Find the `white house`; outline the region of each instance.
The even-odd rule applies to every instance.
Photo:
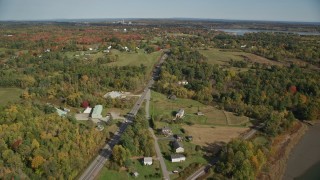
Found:
[[[143,161],[144,165],[152,165],[152,157],[144,157],[144,160]]]
[[[90,114],[92,110],[92,108],[91,107],[87,107],[84,111],[83,113],[86,114]]]
[[[184,109],[179,109],[178,113],[176,114],[176,118],[182,118],[184,115]]]
[[[171,162],[181,162],[186,160],[186,157],[184,155],[180,154],[172,154],[171,157]]]
[[[184,149],[182,143],[181,143],[177,141],[173,141],[172,147],[173,146],[175,152],[178,153],[183,153],[184,151]]]

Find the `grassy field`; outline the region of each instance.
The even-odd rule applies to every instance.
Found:
[[[181,126],[185,129],[186,133],[187,134],[193,136],[193,143],[202,146],[207,146],[215,142],[229,142],[231,139],[239,137],[239,135],[243,133],[249,129],[250,128],[236,127],[225,127],[219,126],[213,127],[215,126],[199,125],[194,125],[190,126],[186,125]]]
[[[218,109],[212,106],[208,106],[196,101],[189,99],[183,99],[179,98],[174,101],[169,99],[163,94],[152,91],[152,96],[150,108],[150,113],[154,115],[155,119],[160,119],[162,118],[168,120],[173,120],[174,118],[175,112],[182,108],[185,112],[185,117],[182,119],[186,122],[190,122],[194,124],[211,125],[228,125],[227,117],[224,111]],[[246,117],[236,116],[231,113],[227,113],[228,115],[228,119],[231,125],[241,125],[248,122],[249,118]],[[196,115],[198,109],[205,114],[201,116]]]
[[[140,160],[133,160],[130,169],[132,170],[128,171],[130,172],[122,170],[118,171],[110,170],[105,167],[102,170],[98,178],[96,178],[102,180],[111,179],[109,180],[118,179],[125,180],[125,179],[129,180],[134,179],[144,180],[145,179],[162,179],[160,178],[149,177],[156,173],[160,173],[161,175],[161,170],[159,161],[155,160],[153,161],[153,165],[149,166],[144,166]],[[133,177],[130,173],[134,171],[136,171],[140,174],[139,175],[138,177]]]
[[[236,61],[244,61],[255,62],[263,64],[272,65],[276,65],[283,66],[283,63],[270,60],[260,56],[249,53],[236,51],[228,50],[224,50],[212,48],[208,50],[200,50],[200,54],[201,53],[208,58],[208,63],[213,64],[224,65],[228,65],[230,60],[232,59]]]
[[[118,55],[119,59],[115,62],[109,63],[109,65],[114,66],[140,66],[140,64],[147,66],[148,73],[150,73],[151,72],[154,65],[160,57],[162,52],[160,51],[154,52],[150,54],[146,54],[143,50],[139,50],[138,53],[132,52],[121,52],[117,50],[112,50],[112,55]]]
[[[6,105],[9,102],[14,102],[19,100],[20,98],[20,96],[22,92],[22,90],[17,88],[0,88],[0,106]]]

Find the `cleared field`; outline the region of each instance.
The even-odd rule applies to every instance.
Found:
[[[0,106],[5,105],[9,102],[14,102],[19,100],[20,98],[20,96],[22,92],[22,90],[17,88],[0,88]]]
[[[201,53],[208,58],[208,63],[213,64],[224,65],[228,65],[228,63],[231,59],[237,61],[245,61],[261,63],[261,64],[274,65],[283,66],[283,63],[270,60],[263,57],[257,55],[244,52],[241,52],[229,50],[224,50],[212,48],[208,50],[200,50],[199,52]]]
[[[193,136],[193,143],[202,146],[208,146],[208,144],[211,144],[215,142],[229,142],[231,139],[236,138],[241,134],[248,130],[250,128],[234,127],[223,127],[219,126],[215,127],[200,125],[194,125],[192,126],[185,125],[181,126],[185,129],[186,134]]]
[[[147,54],[142,51],[144,50],[139,50],[138,53],[132,52],[121,52],[117,50],[112,50],[112,55],[116,56],[117,55],[118,56],[118,60],[115,62],[109,63],[110,66],[140,66],[140,64],[147,66],[148,72],[152,72],[151,71],[154,65],[160,57],[162,53],[161,51],[154,52],[150,54]]]
[[[242,125],[249,122],[249,118],[245,116],[236,116],[234,113],[230,112],[225,112],[226,118],[227,116],[228,124],[231,125]]]
[[[161,119],[173,120],[175,113],[179,109],[184,109],[185,113],[185,117],[182,119],[186,122],[190,122],[194,124],[211,125],[228,125],[226,116],[224,111],[218,109],[212,106],[208,106],[201,103],[197,101],[189,99],[183,99],[179,98],[173,101],[169,99],[163,94],[152,91],[152,96],[150,109],[150,113],[153,114],[156,119]],[[247,122],[250,120],[246,117],[235,116],[231,113],[229,118],[230,124],[235,125],[239,125]],[[198,109],[205,114],[202,116],[196,115]]]

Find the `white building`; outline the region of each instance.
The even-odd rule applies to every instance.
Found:
[[[144,165],[152,165],[152,157],[144,157],[144,162],[143,160]]]
[[[82,113],[86,114],[90,114],[92,110],[92,108],[88,107],[84,110],[84,112]]]
[[[93,119],[97,119],[102,118],[101,112],[102,114],[103,106],[101,105],[96,105],[93,110],[91,116]]]
[[[184,110],[183,109],[179,109],[178,113],[176,114],[176,118],[182,118],[184,115]]]
[[[182,143],[181,143],[177,141],[173,141],[173,147],[175,152],[178,153],[183,153],[184,151],[184,149]]]
[[[181,162],[186,160],[186,157],[184,155],[180,154],[172,154],[171,157],[171,162]]]

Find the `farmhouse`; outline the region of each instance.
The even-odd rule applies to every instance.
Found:
[[[144,157],[144,160],[143,161],[144,165],[152,165],[152,157]]]
[[[171,157],[171,162],[181,162],[186,160],[186,157],[184,155],[180,154],[172,154]]]
[[[173,148],[176,153],[183,153],[184,151],[184,149],[182,143],[181,143],[177,141],[173,141],[172,144]]]
[[[176,113],[176,118],[182,118],[184,115],[184,110],[183,109],[179,109],[177,115]]]
[[[101,105],[96,105],[93,110],[91,116],[91,118],[96,119],[102,118],[101,112],[102,114],[103,106]]]

